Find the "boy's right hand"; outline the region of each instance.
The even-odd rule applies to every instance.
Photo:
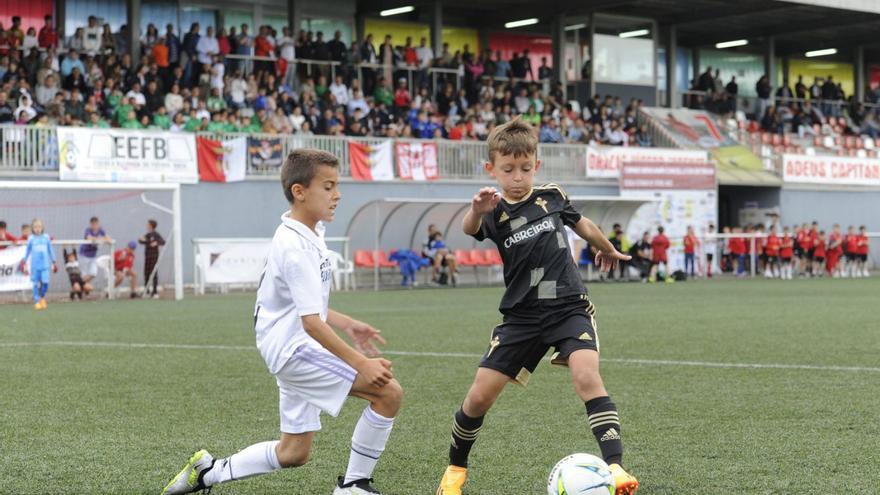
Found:
[[[501,196],[494,187],[484,187],[472,198],[472,209],[475,214],[481,215],[492,212],[501,200]]]
[[[375,387],[380,388],[386,385],[393,379],[392,368],[392,363],[384,358],[376,358],[372,359],[365,359],[361,365],[357,369],[358,373],[364,377],[368,383]]]

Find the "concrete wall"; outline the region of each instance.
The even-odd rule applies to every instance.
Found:
[[[287,207],[280,183],[276,180],[252,180],[230,184],[203,183],[182,188],[184,272],[187,283],[192,281],[192,239],[203,237],[271,237],[280,222],[280,217]],[[369,183],[346,181],[341,186],[342,197],[334,222],[327,225],[327,236],[344,236],[352,217],[366,204],[372,201],[387,198],[461,199],[465,205],[477,190],[492,182],[424,183]],[[427,223],[435,222],[442,229],[449,224],[451,208],[437,210],[434,216],[427,216],[419,225],[415,245],[408,246],[411,233],[411,226],[395,233],[394,222],[389,224],[383,237],[389,245],[379,247],[390,249],[407,247],[418,248],[424,240]],[[570,195],[618,195],[618,187],[611,185],[594,186],[578,185],[565,188]],[[447,240],[452,247],[470,248],[472,244],[452,225]],[[372,242],[362,235],[352,240],[352,249],[372,248]],[[374,224],[373,215],[363,215],[370,224],[360,230],[370,230]],[[414,211],[401,211],[397,214],[419,214]]]
[[[836,191],[786,187],[781,190],[781,203],[782,221],[784,225],[800,224],[806,222],[818,221],[822,227],[827,228],[835,223],[839,223],[844,229],[849,225],[865,225],[870,232],[880,231],[880,189],[869,190],[861,189],[834,190]]]

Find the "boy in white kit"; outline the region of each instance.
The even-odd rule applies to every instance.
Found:
[[[337,480],[333,495],[380,494],[372,485],[372,472],[386,444],[402,400],[402,388],[393,377],[391,363],[383,358],[367,358],[379,354],[374,342],[384,343],[379,331],[364,323],[328,308],[331,272],[322,222],[332,221],[340,196],[338,189],[338,160],[333,154],[317,150],[301,149],[291,153],[283,165],[281,176],[284,193],[292,208],[283,215],[274,236],[266,267],[260,281],[254,315],[257,347],[278,384],[281,425],[281,440],[255,444],[227,458],[214,459],[205,449],[195,453],[180,473],[169,482],[162,493],[168,495],[208,491],[215,485],[271,472],[281,468],[301,466],[307,462],[315,432],[321,429],[320,411],[336,416],[349,395],[369,401],[354,430],[347,472]],[[343,332],[353,341],[354,348],[336,334],[333,327]],[[302,493],[315,493],[323,490],[308,486]]]

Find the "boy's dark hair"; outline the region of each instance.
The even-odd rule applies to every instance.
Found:
[[[494,128],[490,133],[487,139],[489,151],[489,160],[494,163],[494,160],[497,153],[504,155],[512,155],[516,158],[537,153],[538,137],[534,127],[518,117],[516,117],[510,121]]]
[[[339,161],[336,156],[326,151],[314,149],[299,149],[290,153],[284,163],[281,172],[281,178],[284,194],[289,203],[293,203],[294,201],[291,189],[296,183],[307,187],[316,174],[317,168],[322,165],[329,166],[334,168],[339,166]]]
[[[0,221],[0,229],[4,229],[4,231],[7,227],[7,225],[5,221]]]
[[[663,234],[664,232],[664,228],[662,226],[658,226],[658,228],[657,229],[659,234]]]
[[[149,219],[148,222],[152,229],[156,229],[158,224],[156,220],[154,219]]]
[[[98,217],[94,216],[90,218],[89,222],[92,223],[97,222],[99,221]]]

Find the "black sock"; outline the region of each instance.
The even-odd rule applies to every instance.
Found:
[[[452,442],[450,448],[450,464],[452,465],[466,468],[468,465],[468,459],[470,451],[475,441],[483,423],[484,416],[473,418],[466,415],[461,408],[454,414],[454,419],[452,433]]]
[[[621,464],[623,449],[619,417],[615,405],[607,395],[586,401],[586,409],[591,429],[599,445],[604,461],[609,464]]]

